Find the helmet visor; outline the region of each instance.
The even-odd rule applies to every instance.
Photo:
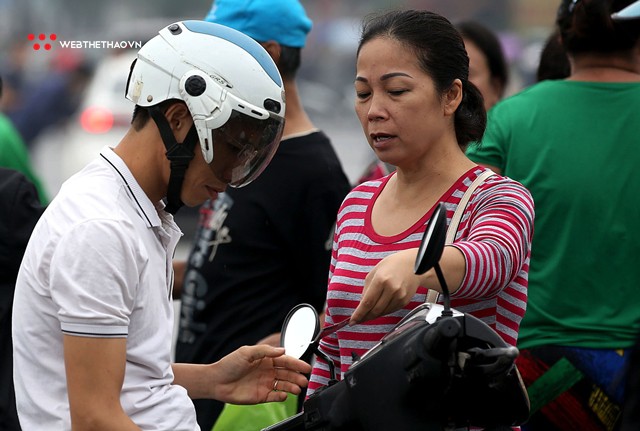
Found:
[[[262,120],[233,110],[229,119],[223,126],[212,130],[212,135],[214,146],[213,163],[222,162],[227,166],[232,165],[230,186],[238,188],[247,185],[261,174],[272,159],[281,139],[284,126],[284,118],[270,112],[269,118]]]
[[[615,20],[623,20],[640,19],[640,0],[629,5],[621,10],[617,12],[612,14],[612,18]]]

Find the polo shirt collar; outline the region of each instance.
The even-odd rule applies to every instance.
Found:
[[[123,185],[127,188],[133,200],[132,204],[136,209],[140,215],[150,227],[157,227],[162,225],[158,212],[159,209],[164,207],[164,203],[160,202],[158,208],[150,200],[144,192],[124,161],[114,152],[112,148],[105,146],[100,153],[103,159],[116,171],[117,175],[122,181]]]

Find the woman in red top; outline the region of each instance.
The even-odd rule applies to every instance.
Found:
[[[487,121],[480,91],[468,80],[469,61],[461,36],[447,19],[426,11],[395,11],[374,17],[365,23],[357,55],[356,94],[355,109],[369,143],[381,161],[398,167],[396,172],[356,187],[346,198],[338,215],[330,273],[325,324],[332,324],[350,317],[352,325],[321,340],[321,348],[335,363],[337,371],[345,372],[351,364],[353,355],[361,355],[372,347],[413,308],[424,302],[428,289],[441,290],[433,270],[416,277],[413,267],[418,247],[426,225],[436,205],[445,202],[449,219],[472,181],[485,170],[468,159],[463,152],[467,144],[481,139]],[[520,321],[526,309],[528,263],[533,226],[533,202],[527,190],[517,182],[497,175],[483,182],[473,194],[459,225],[454,244],[445,247],[440,264],[452,294],[452,306],[482,319],[500,334],[508,344],[515,345]],[[327,363],[318,358],[311,377],[309,394],[328,383],[329,372]]]

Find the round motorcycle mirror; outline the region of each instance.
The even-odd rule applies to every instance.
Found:
[[[429,221],[417,253],[414,271],[415,274],[419,275],[423,274],[433,267],[439,261],[444,249],[446,234],[446,209],[443,202],[439,202]]]
[[[320,330],[320,324],[318,314],[312,305],[302,303],[296,306],[290,311],[284,321],[281,333],[281,346],[285,348],[285,353],[290,356],[300,359],[305,355],[314,342]]]

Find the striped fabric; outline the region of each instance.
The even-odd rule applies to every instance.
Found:
[[[464,255],[467,263],[466,272],[461,286],[451,298],[452,307],[480,318],[498,332],[507,343],[515,346],[520,322],[526,309],[527,293],[527,279],[534,213],[532,197],[522,185],[510,179],[496,175],[488,179],[476,189],[459,224],[454,244]],[[359,302],[366,275],[384,257],[397,251],[419,246],[426,224],[431,216],[433,208],[418,222],[401,234],[384,238],[373,231],[370,221],[371,209],[378,195],[393,173],[381,179],[367,182],[355,188],[345,199],[338,215],[330,271],[325,325],[338,322],[351,315]],[[409,311],[425,301],[427,289],[420,287],[408,305],[403,309],[360,325],[348,327],[322,339],[320,347],[335,363],[337,373],[345,372],[353,362],[352,354],[360,356],[377,344]],[[475,167],[461,177],[440,199],[445,204],[449,223],[462,196],[471,183],[485,168]],[[329,373],[327,363],[319,357],[314,366],[307,395],[311,395],[318,388],[327,384]]]

